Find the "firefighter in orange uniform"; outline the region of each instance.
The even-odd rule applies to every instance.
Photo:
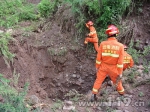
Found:
[[[133,67],[134,63],[133,58],[132,60],[132,56],[127,53],[127,47],[128,46],[124,45],[124,56],[123,67],[123,71],[124,71],[129,68]]]
[[[88,21],[86,24],[86,26],[90,31],[90,33],[86,35],[87,37],[85,39],[84,44],[88,44],[88,42],[90,42],[94,44],[94,47],[97,52],[98,50],[98,39],[96,31],[93,25],[93,22],[92,21]]]
[[[114,84],[116,85],[116,88],[119,94],[123,95],[124,93],[124,88],[123,88],[121,80],[117,81],[118,80],[117,79],[122,77],[123,66],[124,52],[124,45],[118,42],[116,38],[116,37],[119,32],[118,28],[114,25],[109,25],[107,30],[106,31],[107,36],[108,34],[108,39],[105,41],[101,42],[100,47],[99,47],[97,56],[96,61],[97,77],[94,83],[94,85],[92,91],[91,101],[95,101],[97,98],[96,99],[96,94],[97,94],[104,80],[107,76],[107,74],[109,74],[108,77],[109,76],[113,83]],[[117,82],[117,85],[116,83]]]

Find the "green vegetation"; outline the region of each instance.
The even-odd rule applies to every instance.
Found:
[[[56,112],[57,110],[62,108],[63,106],[63,102],[62,101],[57,99],[55,103],[53,104],[51,108],[53,112]]]
[[[1,0],[0,3],[0,26],[3,26],[9,28],[7,27],[11,27],[22,21],[29,20],[37,20],[42,17],[47,17],[51,15],[55,10],[57,6],[58,0],[53,0],[55,1],[49,0],[41,0],[41,2],[37,5],[25,2],[27,1],[25,0]]]
[[[131,41],[128,48],[127,52],[130,54],[132,54],[132,57],[135,63],[138,63],[139,62],[139,58],[141,55],[140,51],[137,50],[133,48],[134,44],[133,40],[131,40]]]
[[[0,51],[3,56],[8,59],[12,61],[12,60],[14,56],[14,54],[12,54],[9,50],[8,45],[10,40],[12,39],[9,33],[0,33]]]
[[[31,4],[28,4],[24,1],[26,0],[1,0],[0,3],[0,26],[10,27],[14,25],[23,20],[34,20],[38,19],[38,15],[36,14],[37,12],[35,10],[36,6],[35,8],[35,5]]]
[[[146,46],[145,45],[144,50],[139,51],[141,50],[137,50],[133,47],[136,46],[139,46],[139,43],[138,43],[135,45],[134,44],[132,39],[129,45],[128,51],[127,51],[131,56],[132,54],[133,59],[136,65],[137,64],[139,63],[139,58],[141,62],[142,62],[145,69],[144,68],[144,72],[148,73],[150,71],[148,69],[150,65],[150,61],[147,61],[145,57],[147,57],[150,53],[150,46]]]
[[[2,74],[0,74],[0,94],[3,99],[2,103],[1,101],[0,104],[0,111],[3,112],[28,112],[28,110],[25,106],[24,101],[24,97],[25,97],[28,85],[26,84],[22,92],[18,92],[16,89],[9,85],[11,84],[8,83],[11,83],[10,80],[9,80],[5,78],[4,78]],[[12,82],[13,84],[13,81]]]
[[[64,0],[71,5],[73,11],[77,21],[78,21],[77,27],[79,28],[78,33],[80,33],[84,31],[85,23],[88,20],[92,20],[95,24],[95,26],[97,30],[99,36],[98,36],[100,40],[102,40],[106,38],[106,35],[104,35],[104,32],[108,24],[112,23],[113,24],[119,24],[120,20],[121,20],[123,15],[127,9],[130,5],[131,4],[131,0],[112,0],[92,0],[94,1],[88,0],[69,0]]]
[[[144,95],[144,93],[143,92],[139,92],[138,96],[143,97]]]
[[[137,13],[141,13],[142,11],[142,4],[141,0],[137,0],[137,2],[133,3],[132,0],[77,0],[64,0],[63,4],[67,4],[70,5],[74,14],[74,18],[77,24],[75,25],[78,29],[75,34],[79,35],[83,35],[85,31],[85,23],[88,19],[93,21],[97,31],[100,42],[105,39],[106,39],[105,30],[108,24],[115,24],[119,27],[121,27],[120,22],[122,21],[122,17],[126,14],[127,15],[133,12],[134,11],[134,7],[140,7],[137,9]],[[30,20],[31,21],[36,21],[40,19],[41,18],[48,18],[52,16],[55,12],[56,11],[59,4],[59,0],[41,0],[39,4],[35,5],[36,4],[27,3],[26,0],[1,0],[0,3],[0,27],[4,27],[7,28],[12,27],[22,21]],[[28,112],[28,110],[25,106],[24,102],[24,98],[26,94],[27,89],[27,85],[25,85],[24,91],[20,92],[19,92],[9,84],[13,81],[13,86],[17,87],[19,75],[14,70],[13,78],[10,80],[5,79],[1,73],[0,76],[0,94],[4,100],[4,102],[0,102],[0,111],[5,112]],[[145,47],[143,51],[139,51],[135,49],[134,48],[134,44],[132,39],[131,38],[128,51],[132,56],[136,64],[137,63],[139,62],[139,58],[143,60],[143,65],[145,68],[144,72],[148,73],[148,68],[150,64],[150,62],[147,62],[145,58],[147,56],[150,54],[150,46]],[[2,55],[7,59],[11,60],[12,61],[15,55],[10,52],[9,49],[8,44],[9,46],[9,41],[12,40],[10,34],[6,33],[0,33],[0,47],[1,55]],[[48,48],[48,51],[51,56],[64,56],[68,52],[66,48],[64,47],[63,47],[58,49]],[[81,94],[77,93],[77,91],[76,90],[72,90],[65,96],[67,97],[71,100],[76,102],[76,101],[80,100]],[[130,82],[134,82],[136,74],[136,70],[134,68],[129,76]],[[58,100],[53,106],[52,109],[54,111],[59,108],[62,107],[62,102]],[[36,29],[32,26],[32,27],[27,28],[24,30],[29,31]],[[29,37],[28,33],[24,32],[23,35]],[[142,92],[138,94],[142,97],[144,95]],[[132,30],[129,28],[130,32],[126,32],[131,34],[132,34]],[[89,45],[90,49],[94,46],[89,44]],[[106,111],[112,111],[109,107]],[[149,25],[149,21],[145,21],[148,23]],[[77,36],[79,37],[77,38],[81,37],[83,36]],[[122,35],[125,37],[127,36]],[[138,46],[138,42],[137,45],[135,46]],[[129,34],[128,35],[129,38]]]
[[[41,0],[41,1],[38,5],[38,9],[41,16],[43,17],[47,17],[51,15],[55,10],[58,2],[58,0],[51,1],[49,0]]]

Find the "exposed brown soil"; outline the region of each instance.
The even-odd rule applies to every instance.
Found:
[[[0,56],[0,70],[3,75],[4,73],[7,78],[11,78],[15,70],[17,74],[20,74],[19,80],[18,84],[19,88],[23,88],[26,82],[29,82],[28,96],[35,95],[39,97],[43,102],[47,101],[50,102],[54,99],[58,98],[63,100],[67,98],[65,96],[69,91],[74,89],[83,94],[87,94],[92,87],[95,79],[96,78],[95,73],[96,73],[95,68],[95,60],[96,54],[93,50],[92,53],[87,52],[89,47],[85,48],[83,47],[83,43],[84,37],[75,37],[75,30],[77,30],[74,25],[73,17],[70,15],[66,15],[71,11],[65,6],[59,9],[53,18],[49,19],[46,21],[41,23],[37,22],[38,23],[32,23],[27,21],[20,23],[19,27],[13,30],[13,36],[15,40],[10,43],[10,48],[11,52],[15,54],[15,58],[13,59],[13,63],[10,64],[10,67],[6,65],[4,59]],[[142,15],[133,17],[135,19],[136,23],[137,32],[135,36],[135,40],[139,39],[142,42],[139,44],[143,47],[150,44],[150,22],[149,24],[150,18],[150,4],[148,4],[144,7]],[[145,101],[150,98],[149,94],[150,90],[149,85],[146,85],[135,88],[133,91],[133,101],[139,98],[138,94],[140,90],[145,95],[140,97],[140,101],[141,100]],[[135,112],[142,112],[145,108],[147,112],[150,110],[146,106],[142,107],[135,108]],[[28,0],[33,3],[37,3],[41,0]],[[81,112],[86,112],[84,108],[79,108]],[[25,29],[32,28],[31,30],[23,30]],[[141,49],[140,47],[136,49]]]

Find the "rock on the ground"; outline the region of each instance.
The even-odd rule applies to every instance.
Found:
[[[75,110],[75,106],[73,106],[73,102],[71,101],[65,101],[64,103],[63,110]]]

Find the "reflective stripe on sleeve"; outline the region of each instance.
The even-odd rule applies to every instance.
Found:
[[[96,60],[96,64],[101,64],[101,62]]]
[[[124,89],[121,90],[117,92],[120,92],[118,93],[124,92]]]
[[[123,68],[123,64],[117,64],[118,69],[119,68]]]
[[[98,90],[94,88],[93,89],[92,88],[93,92],[98,92]]]
[[[92,34],[92,35],[96,33],[96,31],[93,31],[88,34]]]
[[[102,53],[102,56],[108,56],[115,57],[119,57],[119,54],[106,53]]]

